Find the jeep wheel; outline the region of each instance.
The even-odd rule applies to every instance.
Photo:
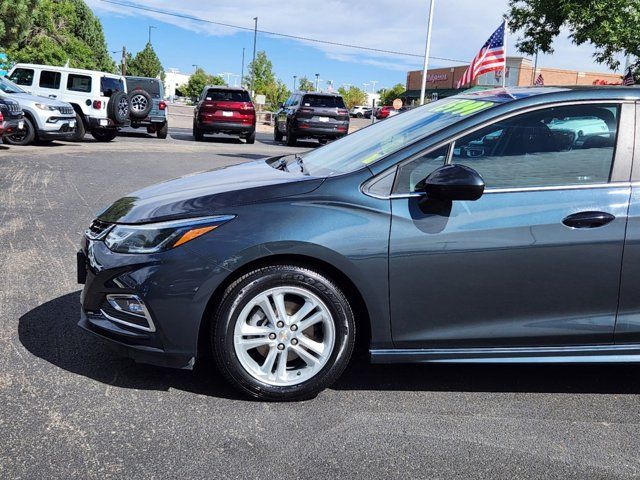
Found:
[[[247,145],[248,144],[254,144],[255,142],[256,136],[256,132],[257,131],[253,130],[245,137]]]
[[[153,101],[150,94],[144,90],[136,90],[129,94],[130,102],[130,115],[132,119],[144,119],[148,115],[151,110],[153,106]]]
[[[286,133],[286,145],[289,146],[296,146],[297,142],[297,138],[295,134],[292,131],[291,125],[288,125]]]
[[[117,130],[113,129],[109,130],[103,129],[97,129],[90,132],[94,139],[100,142],[108,142],[113,140],[117,135]]]
[[[73,141],[79,141],[83,140],[86,134],[86,130],[82,115],[76,112],[76,124],[75,131],[69,139]]]
[[[128,120],[130,112],[130,102],[126,93],[119,91],[113,93],[107,104],[107,115],[113,122],[119,125],[123,124]]]
[[[283,134],[280,132],[276,123],[274,127],[274,141],[277,142],[281,142],[283,138]]]
[[[22,130],[19,130],[12,134],[5,137],[6,142],[12,145],[20,146],[24,146],[28,145],[32,143],[36,137],[35,129],[33,124],[29,118],[25,116],[24,119],[24,126]]]
[[[157,129],[157,137],[160,139],[166,139],[168,134],[168,122],[164,122],[164,123],[160,125]]]

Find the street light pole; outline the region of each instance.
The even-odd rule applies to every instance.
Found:
[[[425,50],[422,78],[421,86],[420,105],[424,105],[426,85],[428,70],[428,62],[430,49],[432,26],[433,15],[435,0],[430,0],[428,27]]]
[[[315,74],[316,77],[316,81],[315,90],[318,91],[319,85],[319,78],[320,74],[318,73]]]
[[[375,85],[379,82],[377,81],[370,81],[370,82],[372,86],[372,93],[375,93]]]
[[[255,73],[254,75],[255,69],[256,51],[257,37],[257,33],[258,17],[254,17],[254,33],[253,52],[253,56],[251,76],[251,89],[253,94],[255,94]]]
[[[152,29],[156,29],[157,27],[150,25],[148,27],[148,43],[151,44],[151,31]]]
[[[297,75],[293,75],[293,89],[294,93],[296,89],[296,85]]]
[[[242,51],[242,61],[241,70],[240,85],[241,87],[244,79],[244,73],[245,53],[245,49],[243,46]]]

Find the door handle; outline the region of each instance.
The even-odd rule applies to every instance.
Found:
[[[48,95],[49,98],[55,98],[53,99],[57,98],[57,96],[52,94]]]
[[[566,217],[562,220],[562,223],[567,226],[573,228],[594,228],[603,226],[608,224],[615,219],[615,216],[609,213],[596,211],[587,211],[573,214]]]

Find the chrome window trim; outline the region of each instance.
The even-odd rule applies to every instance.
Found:
[[[543,187],[522,187],[486,189],[483,194],[494,193],[506,193],[536,191],[594,188],[603,188],[607,186],[628,186],[631,172],[631,163],[629,159],[623,158],[624,152],[619,152],[619,144],[624,135],[621,131],[626,131],[622,126],[622,120],[626,119],[624,105],[636,106],[636,101],[632,99],[611,99],[607,100],[584,100],[580,101],[570,100],[533,106],[517,110],[495,117],[488,121],[452,136],[411,156],[384,170],[362,184],[360,188],[362,193],[373,198],[382,199],[393,199],[423,197],[424,193],[418,192],[395,194],[391,193],[387,196],[383,196],[372,194],[365,189],[379,178],[387,174],[390,170],[398,168],[422,156],[449,144],[449,149],[447,157],[443,166],[451,164],[456,140],[500,121],[522,114],[544,109],[564,106],[602,104],[613,104],[620,105],[620,117],[618,121],[618,129],[614,154],[611,178],[616,174],[619,161],[629,168],[629,175],[622,181],[612,181],[605,184],[566,185]],[[640,119],[640,109],[636,113]],[[640,128],[640,122],[636,122],[636,126]],[[418,142],[425,140],[424,138],[417,141]]]
[[[136,295],[130,294],[108,294],[106,298],[110,305],[115,309],[125,314],[145,319],[150,327],[145,327],[140,325],[128,322],[124,320],[113,317],[108,314],[101,309],[99,310],[105,317],[111,321],[125,325],[134,328],[153,333],[157,330],[144,301]],[[128,298],[126,299],[134,298],[142,304],[144,315],[138,315],[124,310],[118,306],[116,302],[110,301],[117,298]]]

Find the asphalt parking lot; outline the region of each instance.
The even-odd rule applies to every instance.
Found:
[[[296,149],[272,143],[268,134],[260,134],[254,146],[226,137],[195,143],[187,129],[173,129],[165,142],[139,132],[128,132],[107,145],[91,141],[0,149],[0,478],[336,478],[340,477],[395,478],[630,478],[640,476],[640,366],[372,366],[361,360],[354,361],[340,382],[311,401],[283,404],[248,401],[226,385],[213,366],[202,364],[192,372],[140,365],[120,356],[77,327],[80,286],[75,283],[75,254],[81,233],[97,211],[121,196],[140,187],[182,175],[281,153],[312,149],[316,143],[303,143]]]

